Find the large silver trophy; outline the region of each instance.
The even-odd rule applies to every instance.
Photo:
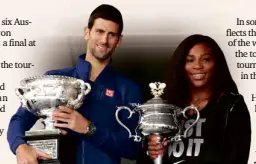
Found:
[[[163,83],[157,82],[155,83],[150,83],[149,85],[151,89],[151,93],[153,94],[154,98],[150,99],[146,103],[136,106],[132,111],[129,107],[123,106],[118,107],[116,114],[116,118],[119,124],[127,130],[129,134],[129,138],[134,138],[134,142],[139,142],[145,138],[151,135],[158,135],[158,141],[161,146],[164,137],[168,138],[169,142],[175,142],[187,137],[187,133],[189,129],[193,127],[198,121],[200,116],[198,109],[194,106],[188,106],[183,109],[172,104],[168,104],[160,97],[163,93],[164,89],[167,86]],[[140,113],[140,117],[138,126],[135,130],[135,135],[132,135],[130,129],[121,122],[118,116],[119,111],[123,109],[128,110],[130,114],[128,118],[137,112]],[[193,124],[191,124],[188,128],[183,131],[183,128],[181,124],[183,118],[187,118],[186,112],[191,109],[196,111],[196,118]],[[160,155],[154,160],[154,164],[162,164],[162,156]],[[142,137],[137,134],[137,129],[140,130],[143,136]]]
[[[52,160],[42,161],[51,164],[59,163],[58,156],[58,140],[60,133],[60,129],[54,127],[54,122],[52,118],[53,111],[56,110],[60,106],[66,106],[75,109],[79,108],[81,106],[86,95],[90,92],[91,88],[90,84],[84,82],[84,81],[74,78],[65,76],[49,75],[42,75],[23,79],[21,82],[21,87],[16,89],[16,93],[21,100],[22,106],[35,115],[42,119],[42,123],[44,124],[44,130],[34,130],[26,131],[24,139],[25,138],[28,144],[47,153],[52,156]]]

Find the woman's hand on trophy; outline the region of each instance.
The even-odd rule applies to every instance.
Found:
[[[64,106],[60,106],[58,109],[53,112],[53,120],[55,120],[54,126],[60,128],[67,128],[72,130],[78,133],[85,134],[86,132],[86,127],[88,126],[89,122],[89,120],[88,120],[84,117],[78,112],[75,110]],[[65,133],[64,131],[63,133]]]
[[[159,143],[159,136],[157,135],[151,135],[149,138],[148,145],[148,149],[147,154],[151,157],[149,158],[154,159],[158,157],[158,155],[162,155],[163,156],[167,151],[167,140],[165,137],[162,142],[163,143]]]
[[[39,150],[39,149],[34,148],[26,144],[20,144],[16,150],[16,152],[17,164],[38,164],[38,159],[44,160],[48,159],[52,159],[52,157],[48,154]]]

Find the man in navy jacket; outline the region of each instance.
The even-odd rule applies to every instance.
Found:
[[[115,113],[117,106],[126,105],[133,103],[137,104],[141,102],[141,96],[140,89],[137,84],[123,77],[112,70],[111,65],[111,56],[116,47],[120,45],[122,38],[123,22],[121,13],[115,7],[108,5],[100,5],[91,13],[84,37],[87,41],[87,52],[79,57],[77,65],[75,67],[49,71],[45,74],[52,75],[60,75],[69,76],[81,79],[91,84],[92,90],[87,96],[82,106],[77,110],[75,110],[62,106],[53,113],[53,119],[56,120],[55,126],[61,128],[62,136],[71,136],[74,142],[74,152],[76,157],[71,162],[60,158],[61,164],[67,163],[72,164],[116,164],[120,163],[122,157],[131,159],[135,159],[142,145],[128,138],[128,132],[118,124],[115,118]],[[38,159],[48,159],[49,155],[34,148],[26,144],[26,142],[23,138],[25,131],[29,130],[39,118],[20,106],[16,113],[11,119],[8,131],[8,139],[11,150],[17,157],[18,164],[38,164]],[[121,112],[120,116],[127,126],[133,130],[135,129],[138,122],[137,116],[127,120],[128,113]],[[68,142],[61,142],[61,152],[72,150],[67,146]]]

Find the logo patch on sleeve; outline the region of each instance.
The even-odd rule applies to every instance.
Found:
[[[106,89],[105,94],[105,95],[109,97],[113,97],[114,95],[114,90]]]

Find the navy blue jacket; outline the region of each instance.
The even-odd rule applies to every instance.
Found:
[[[115,118],[115,112],[118,106],[124,105],[128,106],[132,103],[141,103],[141,94],[139,86],[133,82],[121,76],[112,70],[111,63],[107,65],[94,82],[89,81],[91,66],[91,64],[85,60],[85,55],[81,55],[78,60],[78,63],[75,67],[49,71],[45,74],[52,75],[63,75],[78,78],[90,83],[92,87],[91,92],[86,97],[82,106],[77,110],[86,118],[94,123],[97,128],[96,133],[91,136],[86,136],[69,130],[69,135],[74,136],[77,143],[76,148],[76,164],[116,164],[120,163],[122,157],[135,160],[141,148],[141,143],[137,143],[128,138],[128,132],[122,127],[118,123]],[[20,107],[11,119],[9,124],[8,133],[8,142],[13,153],[15,153],[17,147],[21,144],[26,142],[22,137],[26,131],[32,127],[38,119],[38,117],[21,107]],[[138,122],[138,114],[127,120],[128,114],[129,113],[124,110],[120,112],[120,117],[128,127],[134,130]],[[115,92],[113,96],[106,94],[106,90],[111,90]]]

